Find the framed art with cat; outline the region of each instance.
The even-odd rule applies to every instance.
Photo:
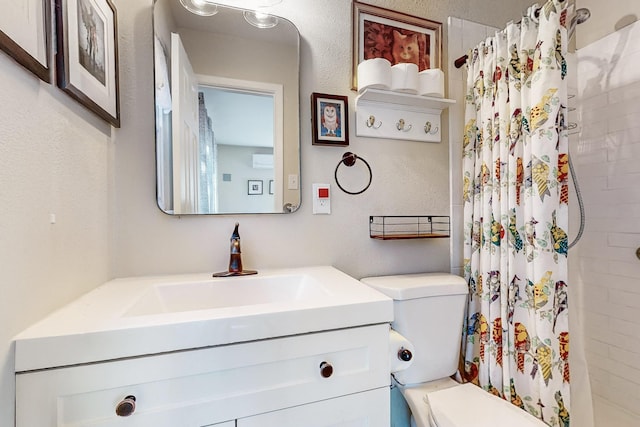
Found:
[[[312,117],[312,145],[339,146],[349,146],[348,116],[348,100],[347,96],[333,95],[318,93],[312,93],[311,97]]]
[[[420,71],[440,67],[442,27],[441,23],[383,8],[353,1],[353,36],[352,89],[357,90],[357,65],[366,59],[381,58],[387,59],[393,65],[400,63],[415,63]]]

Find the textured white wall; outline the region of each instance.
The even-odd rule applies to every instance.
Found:
[[[121,90],[131,97],[131,104],[123,105],[125,117],[136,118],[116,135],[115,166],[115,193],[118,203],[114,213],[115,235],[113,272],[115,276],[217,270],[226,267],[229,235],[235,221],[241,221],[245,266],[259,268],[291,265],[332,264],[357,277],[367,275],[449,269],[448,240],[396,242],[379,242],[368,238],[368,216],[384,214],[449,214],[448,136],[446,131],[443,143],[435,144],[360,138],[355,137],[355,123],[351,123],[350,145],[348,149],[312,146],[310,142],[310,93],[315,92],[349,95],[351,121],[353,117],[355,93],[350,90],[351,50],[351,2],[347,0],[314,1],[299,0],[293,8],[286,0],[274,11],[297,25],[301,34],[301,104],[302,208],[293,215],[201,217],[169,217],[159,212],[154,203],[153,117],[151,109],[152,89],[147,77],[151,72],[151,42],[150,1],[117,4],[131,13],[121,14],[121,55],[133,73],[121,82]],[[370,3],[443,22],[448,15],[473,16],[473,20],[502,23],[518,17],[528,0],[516,5],[502,1],[484,1],[482,7],[472,10],[478,1],[436,2],[379,0]],[[332,216],[311,216],[310,189],[313,182],[333,182],[334,170],[346,149],[366,158],[373,170],[373,184],[363,195],[355,196],[345,195],[333,184]],[[355,177],[363,170],[349,170]]]
[[[0,426],[13,426],[13,360],[10,344],[13,336],[48,313],[95,287],[109,278],[109,232],[108,209],[110,128],[53,86],[43,83],[0,52],[0,174],[0,198],[4,207],[0,210],[0,371]],[[50,214],[56,214],[56,224],[50,224]]]
[[[353,116],[355,94],[349,90],[351,59],[351,0],[285,0],[276,11],[299,26],[302,38],[301,124],[303,208],[293,215],[198,217],[169,218],[156,207],[153,109],[151,0],[114,0],[118,13],[122,129],[113,130],[53,86],[41,83],[0,51],[0,198],[5,206],[0,215],[0,326],[0,341],[5,347],[0,352],[0,426],[13,425],[13,363],[10,345],[12,336],[55,309],[112,277],[132,275],[221,270],[228,261],[228,242],[234,221],[240,221],[245,263],[248,268],[318,264],[332,264],[355,276],[449,269],[449,243],[446,239],[399,242],[381,242],[368,239],[368,216],[372,214],[449,214],[448,138],[439,144],[355,138],[352,124],[350,150],[364,157],[373,167],[374,179],[370,190],[359,196],[347,196],[334,186],[331,216],[311,216],[310,193],[311,182],[333,182],[333,172],[345,149],[310,146],[310,93],[319,92],[350,95],[350,120]],[[516,19],[530,1],[486,0],[426,1],[418,0],[376,0],[369,3],[443,22],[451,15],[502,27],[507,20]],[[57,224],[49,224],[49,213],[56,213]]]
[[[312,182],[332,182],[334,170],[345,149],[311,146],[310,113],[310,93],[317,92],[350,95],[353,102],[354,94],[349,90],[351,58],[350,48],[351,32],[350,1],[335,1],[325,3],[308,1],[293,8],[283,8],[282,14],[299,27],[302,39],[301,125],[302,141],[302,208],[292,215],[201,217],[170,217],[159,212],[153,201],[155,184],[153,159],[152,86],[139,84],[151,71],[150,19],[127,25],[126,21],[150,14],[149,5],[137,4],[138,12],[121,17],[121,37],[133,43],[121,43],[121,56],[131,55],[141,76],[121,83],[122,92],[136,93],[133,100],[137,121],[116,136],[115,183],[119,209],[115,213],[117,242],[114,247],[114,272],[115,276],[192,271],[216,271],[225,268],[228,261],[228,241],[234,222],[240,221],[245,265],[252,268],[317,264],[332,264],[356,276],[433,269],[448,269],[448,241],[378,242],[368,238],[368,216],[372,214],[448,214],[448,148],[446,143],[430,144],[396,141],[359,139],[355,137],[353,122],[349,149],[366,159],[373,169],[374,179],[368,191],[359,196],[348,196],[334,186],[331,216],[311,216],[310,192]],[[148,33],[140,37],[127,37],[126,30],[141,31],[145,25]],[[354,168],[353,174],[363,171]]]

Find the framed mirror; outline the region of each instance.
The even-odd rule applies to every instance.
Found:
[[[157,202],[163,212],[175,215],[198,214],[292,213],[300,206],[299,63],[299,33],[292,23],[282,18],[217,4],[213,16],[203,16],[185,9],[179,0],[156,0],[153,7],[154,42]]]

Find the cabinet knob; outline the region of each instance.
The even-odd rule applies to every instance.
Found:
[[[115,412],[118,416],[125,417],[132,415],[135,411],[136,405],[136,397],[132,395],[127,396],[121,401],[117,404]]]
[[[403,348],[401,348],[398,352],[398,358],[403,361],[407,362],[411,360],[412,358],[412,353],[410,350]]]
[[[325,361],[323,361],[320,365],[320,372],[322,377],[327,378],[331,377],[333,373],[333,368],[331,364]]]

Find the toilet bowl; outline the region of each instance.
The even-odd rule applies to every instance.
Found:
[[[543,427],[547,425],[530,414],[501,398],[491,394],[471,383],[461,384],[450,378],[457,370],[464,310],[468,291],[464,278],[444,273],[423,273],[404,275],[371,277],[363,278],[362,282],[394,299],[394,320],[391,327],[411,342],[414,348],[413,358],[409,367],[393,374],[394,381],[402,393],[411,411],[413,427]]]

